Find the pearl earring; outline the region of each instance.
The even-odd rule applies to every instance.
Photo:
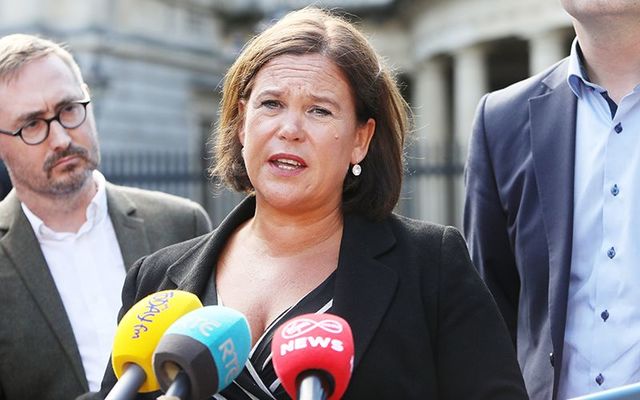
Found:
[[[353,175],[355,176],[359,176],[361,174],[362,170],[361,166],[357,163],[353,165],[351,170]]]

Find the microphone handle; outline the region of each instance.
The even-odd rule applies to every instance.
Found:
[[[134,399],[139,389],[146,380],[146,373],[141,367],[133,363],[129,363],[126,367],[125,371],[109,393],[105,399],[106,400],[125,400]]]
[[[327,400],[327,394],[325,390],[326,384],[323,380],[320,375],[312,372],[300,374],[298,381],[298,387],[297,400]]]
[[[190,383],[189,378],[185,372],[181,370],[177,375],[175,379],[169,387],[166,393],[166,398],[185,400],[189,399],[190,389]]]

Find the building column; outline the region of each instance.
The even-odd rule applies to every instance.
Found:
[[[449,98],[446,69],[448,60],[443,57],[438,57],[427,60],[419,65],[415,75],[414,94],[411,103],[415,118],[416,138],[413,164],[425,171],[445,164],[447,157],[446,153],[451,129],[449,121],[450,110],[448,110]],[[452,223],[448,219],[447,176],[442,174],[426,173],[418,173],[413,178],[414,188],[415,217],[443,224]]]
[[[567,32],[563,29],[555,29],[553,30],[538,32],[529,37],[529,72],[531,76],[542,71],[568,55],[565,45],[567,37]]]
[[[472,124],[475,113],[479,100],[488,90],[488,67],[486,59],[486,45],[478,44],[457,50],[454,54],[453,88],[454,98],[454,163],[463,164],[466,159]],[[453,219],[452,223],[459,227],[462,227],[462,216],[464,200],[464,184],[463,175],[459,174],[454,179],[451,203],[453,207]]]

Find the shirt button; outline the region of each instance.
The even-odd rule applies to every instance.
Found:
[[[604,381],[604,378],[602,374],[598,374],[598,375],[595,379],[595,380],[598,385],[602,385]]]
[[[554,367],[554,355],[555,354],[551,353],[549,355],[549,360],[552,367]]]
[[[620,134],[623,130],[621,123],[617,123],[619,124],[615,125],[614,129],[616,133]]]
[[[606,321],[609,317],[609,315],[608,310],[604,310],[601,314],[602,315],[600,315],[603,320],[603,321],[607,322]]]
[[[610,190],[612,195],[615,196],[617,196],[618,195],[620,191],[618,186],[616,185],[618,184],[614,184],[611,188]]]
[[[615,257],[616,253],[614,247],[611,247],[607,252],[607,256],[611,259],[613,259]]]

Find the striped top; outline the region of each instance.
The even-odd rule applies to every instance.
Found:
[[[272,337],[279,326],[285,322],[299,315],[310,313],[326,313],[332,308],[335,276],[335,271],[326,280],[279,316],[268,326],[263,334],[256,343],[249,354],[249,359],[240,375],[224,390],[212,398],[219,400],[289,400],[290,398],[281,385],[273,367],[271,349]],[[203,300],[204,305],[221,305],[216,296],[212,281],[206,291],[207,295]]]

